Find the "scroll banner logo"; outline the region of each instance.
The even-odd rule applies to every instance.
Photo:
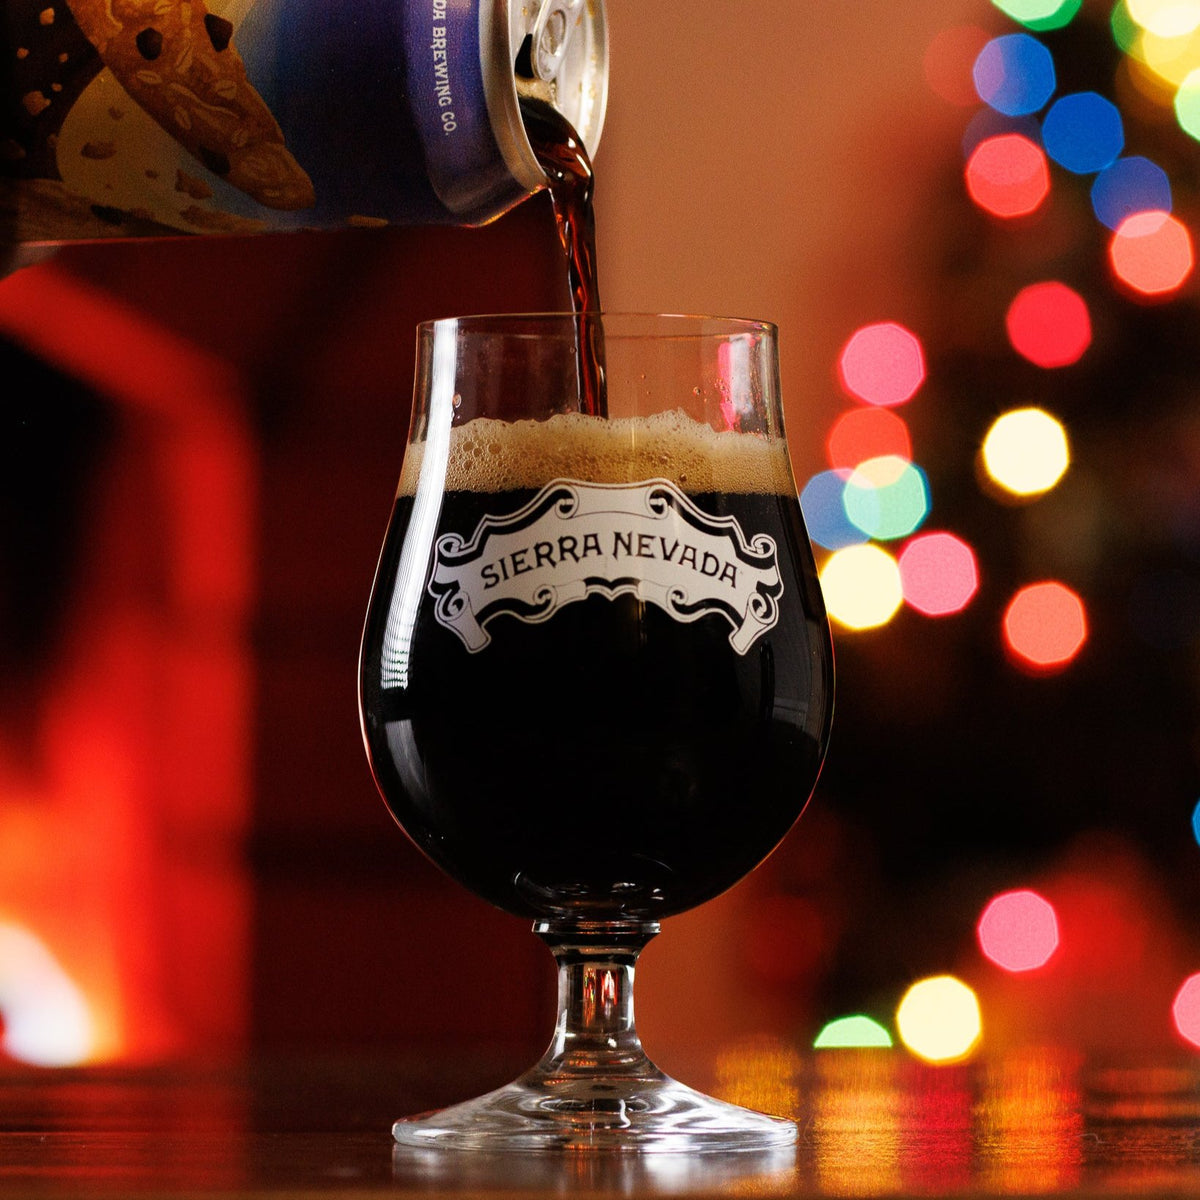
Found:
[[[429,592],[435,599],[435,619],[458,635],[469,652],[476,653],[489,645],[488,622],[503,613],[532,624],[548,620],[562,607],[596,593],[611,598],[628,593],[655,605],[680,622],[691,622],[711,613],[721,614],[731,623],[730,644],[743,656],[756,639],[776,624],[783,587],[774,539],[762,532],[747,540],[734,516],[714,517],[702,511],[671,481],[659,479],[634,484],[606,485],[562,479],[549,483],[526,506],[506,517],[484,516],[469,541],[454,533],[439,537]]]

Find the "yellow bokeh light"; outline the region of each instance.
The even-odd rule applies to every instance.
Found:
[[[953,976],[943,975],[923,979],[912,985],[901,1000],[896,1016],[897,1031],[905,1046],[918,1056],[930,1062],[943,1063],[958,1061],[970,1054],[980,1040],[982,1033],[982,1021],[978,1000],[970,987]]]
[[[1048,491],[1060,480],[1070,463],[1070,453],[1065,429],[1058,420],[1041,409],[1025,408],[1010,411],[997,418],[986,435],[982,449],[984,467],[992,480],[1011,493],[1021,496],[1030,496]]]
[[[1133,20],[1145,30],[1157,36],[1167,38],[1183,36],[1200,27],[1200,0],[1126,0],[1126,7]]]
[[[1122,103],[1147,101],[1158,108],[1170,109],[1173,104],[1178,85],[1169,81],[1145,63],[1139,55],[1141,51],[1135,48],[1130,50],[1122,60],[1118,68],[1117,87],[1123,90],[1125,99]]]
[[[1194,31],[1182,36],[1162,37],[1145,30],[1138,38],[1138,59],[1154,72],[1160,79],[1177,88],[1191,72],[1200,66],[1200,32]]]
[[[879,546],[864,544],[837,550],[827,561],[820,573],[820,582],[829,616],[848,629],[863,630],[884,625],[893,617],[902,604],[903,596],[899,567],[895,559]]]

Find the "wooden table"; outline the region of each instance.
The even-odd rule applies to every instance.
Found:
[[[795,1117],[801,1129],[797,1149],[772,1160],[753,1156],[514,1155],[507,1158],[394,1150],[388,1127],[393,1117],[459,1099],[506,1079],[514,1065],[499,1056],[317,1061],[49,1071],[9,1069],[0,1073],[0,1200],[11,1197],[168,1196],[325,1197],[589,1194],[747,1196],[1006,1195],[1200,1195],[1200,1059],[1094,1064],[1064,1051],[1033,1051],[951,1067],[925,1067],[897,1051],[801,1053],[764,1043],[715,1064],[707,1084],[721,1095]]]

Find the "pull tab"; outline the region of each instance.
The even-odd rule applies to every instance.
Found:
[[[555,77],[567,51],[585,0],[544,0],[531,30],[532,48],[531,62],[537,78],[550,83]]]

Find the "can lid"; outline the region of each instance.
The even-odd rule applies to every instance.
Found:
[[[542,187],[547,180],[526,134],[519,107],[520,95],[533,95],[557,108],[576,130],[589,154],[593,156],[600,139],[607,102],[608,50],[604,0],[498,0],[480,5],[481,44],[502,50],[510,71],[489,73],[486,97],[491,123],[510,173],[529,192]]]

